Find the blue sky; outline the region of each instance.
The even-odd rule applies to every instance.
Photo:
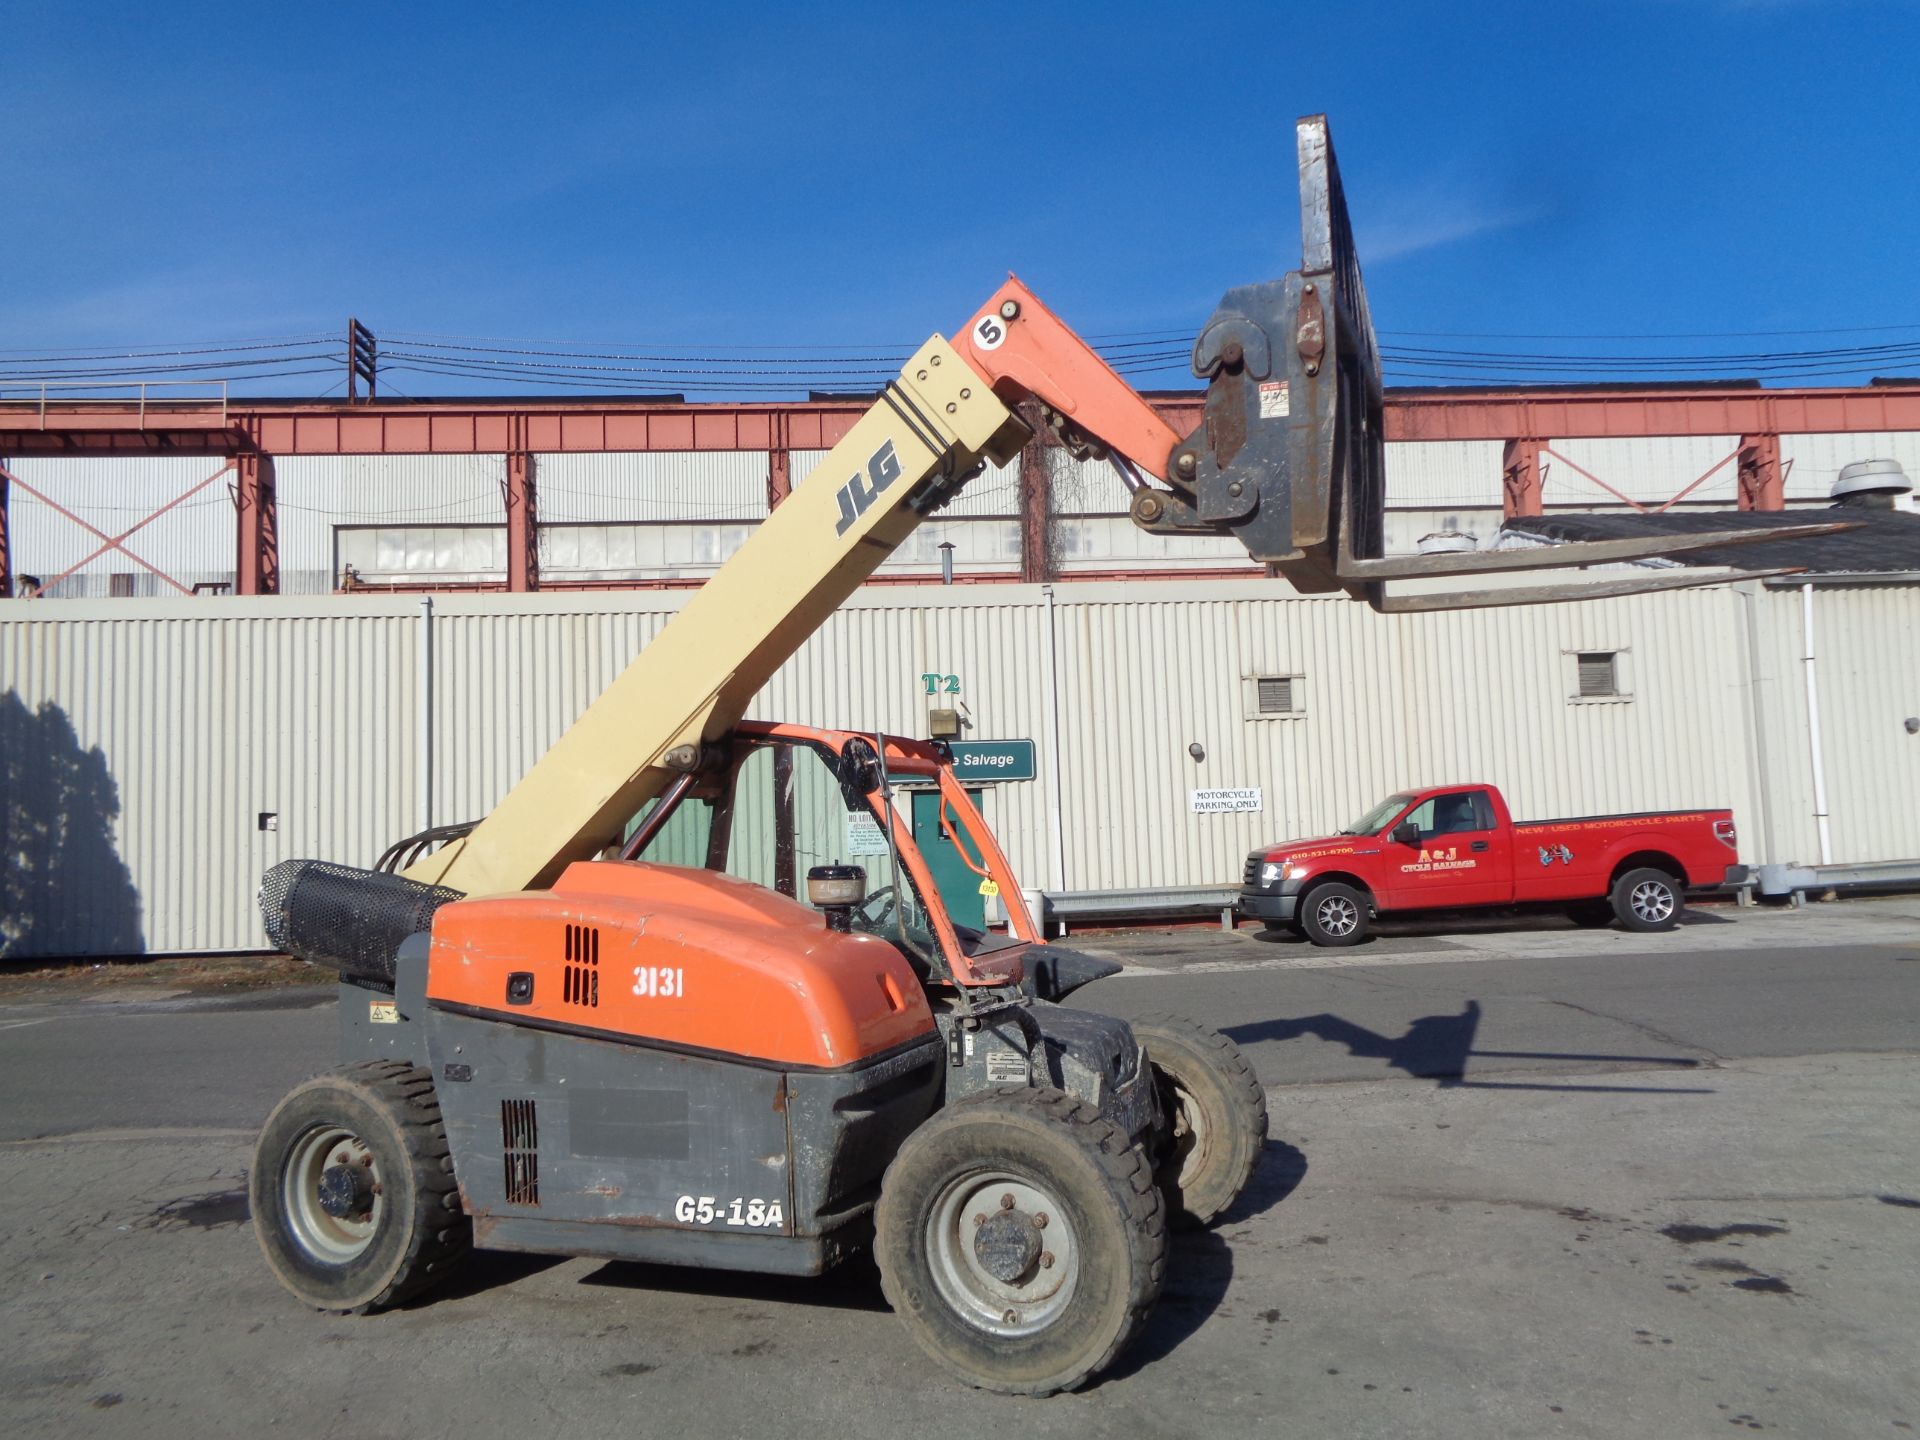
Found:
[[[899,346],[956,326],[1011,268],[1084,333],[1194,330],[1229,285],[1276,276],[1299,261],[1291,122],[1303,112],[1330,114],[1379,329],[1407,345],[1664,354],[1920,342],[1920,6],[1903,0],[1623,0],[1615,4],[1036,5],[754,7],[697,5],[124,6],[0,2],[6,90],[0,161],[9,200],[0,281],[0,348],[13,351],[334,332],[352,312],[378,331],[664,345]],[[1826,337],[1522,343],[1413,334],[1567,336],[1818,330],[1910,326]]]

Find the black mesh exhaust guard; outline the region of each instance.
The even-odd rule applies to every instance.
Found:
[[[396,949],[410,935],[429,930],[434,912],[443,904],[463,897],[463,891],[423,884],[398,876],[314,860],[289,860],[276,865],[264,875],[258,899],[265,928],[272,945],[292,956],[338,970],[345,978],[390,987],[394,982]]]

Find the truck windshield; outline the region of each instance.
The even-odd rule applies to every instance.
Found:
[[[1348,827],[1338,833],[1349,835],[1376,835],[1393,816],[1409,804],[1414,796],[1406,793],[1395,793],[1380,802]]]

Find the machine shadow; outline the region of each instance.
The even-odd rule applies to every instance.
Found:
[[[1173,1232],[1169,1267],[1162,1295],[1145,1329],[1112,1368],[1095,1379],[1088,1388],[1093,1390],[1110,1381],[1122,1379],[1168,1356],[1196,1332],[1218,1311],[1230,1288],[1234,1272],[1233,1247],[1223,1233],[1273,1209],[1295,1192],[1304,1180],[1308,1167],[1305,1153],[1288,1143],[1270,1139],[1248,1187],[1211,1228]]]
[[[1346,1046],[1350,1055],[1380,1060],[1414,1078],[1434,1079],[1441,1088],[1478,1088],[1559,1092],[1713,1094],[1711,1088],[1477,1080],[1465,1078],[1471,1058],[1552,1060],[1573,1063],[1627,1064],[1694,1069],[1702,1062],[1688,1056],[1476,1049],[1474,1043],[1483,1013],[1479,1001],[1469,999],[1459,1014],[1438,1014],[1416,1018],[1402,1036],[1387,1036],[1333,1014],[1323,1013],[1291,1018],[1277,1018],[1223,1027],[1223,1032],[1239,1044],[1290,1040],[1308,1035]]]
[[[879,1272],[869,1252],[864,1251],[819,1276],[792,1276],[662,1265],[631,1261],[610,1261],[580,1279],[580,1284],[842,1310],[885,1312],[889,1310],[880,1288]]]

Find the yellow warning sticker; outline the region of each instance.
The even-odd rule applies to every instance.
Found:
[[[400,1020],[396,1002],[389,1000],[374,1000],[369,1003],[369,1022],[376,1024],[399,1024]]]

